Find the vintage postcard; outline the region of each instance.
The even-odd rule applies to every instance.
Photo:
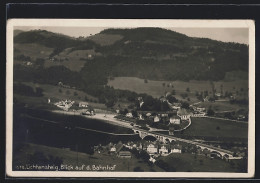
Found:
[[[97,19],[12,19],[7,21],[7,51],[6,100],[6,174],[10,177],[99,177],[171,178],[180,177],[186,178],[195,177],[222,178],[246,178],[253,177],[255,172],[255,28],[253,20],[195,20]]]

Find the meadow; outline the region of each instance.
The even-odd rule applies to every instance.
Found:
[[[238,161],[233,164],[220,159],[211,159],[202,155],[196,155],[198,156],[188,153],[183,153],[181,154],[171,154],[169,155],[170,156],[158,158],[168,163],[168,165],[176,169],[176,172],[239,172]]]
[[[210,96],[212,92],[212,86],[210,81],[197,81],[193,80],[188,82],[180,81],[159,81],[147,80],[147,83],[144,82],[144,79],[141,79],[133,77],[116,77],[112,80],[108,80],[108,86],[112,86],[116,89],[120,89],[133,91],[137,93],[146,93],[154,97],[158,98],[165,95],[168,92],[172,92],[174,89],[176,94],[175,97],[180,100],[189,102],[190,104],[200,102],[196,96],[196,92],[208,91]],[[223,93],[227,92],[239,92],[238,97],[244,98],[248,98],[248,80],[238,80],[236,81],[222,81],[214,82],[214,87],[215,85],[216,92],[220,92],[221,88],[221,84],[223,87]],[[217,111],[236,110],[242,107],[234,104],[231,105],[227,102],[217,102],[213,103],[209,102],[204,104],[205,107],[209,107],[211,105]],[[181,95],[187,93],[188,97],[184,99]],[[241,87],[243,91],[241,93]],[[203,106],[203,103],[199,104]],[[186,89],[189,88],[189,91]]]
[[[216,140],[231,139],[242,139],[247,140],[248,136],[248,124],[246,123],[239,123],[231,121],[225,120],[206,118],[192,118],[192,123],[184,132],[183,130],[183,134],[178,134],[176,133],[177,136],[184,137],[184,136],[189,137],[198,138],[202,139],[213,138]]]

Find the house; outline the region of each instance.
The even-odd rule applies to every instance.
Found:
[[[200,112],[196,111],[190,115],[193,117],[203,117],[207,114],[204,112]]]
[[[79,107],[87,108],[88,106],[88,102],[79,102]]]
[[[168,117],[168,114],[167,113],[163,113],[162,112],[161,117]]]
[[[159,122],[160,120],[160,118],[156,115],[154,118],[154,122]]]
[[[131,158],[132,157],[131,152],[127,151],[121,151],[118,153],[118,157],[123,158]]]
[[[147,150],[148,154],[157,154],[158,152],[158,146],[154,144],[150,143],[147,147],[146,152]]]
[[[115,153],[116,151],[116,147],[114,146],[113,145],[110,149],[111,154],[112,153]]]
[[[159,154],[164,155],[168,155],[168,148],[164,145],[160,147],[162,148],[159,149]]]
[[[181,148],[182,150],[182,146],[178,144],[176,144],[172,146],[170,152],[171,153],[181,153],[182,152]]]
[[[146,116],[149,117],[151,116],[151,113],[147,113]]]
[[[186,110],[187,109],[182,108],[178,110],[177,115],[178,116],[182,119],[180,120],[189,120],[191,115],[191,113]]]
[[[131,112],[130,112],[126,114],[126,117],[131,118],[133,118],[133,116]]]
[[[140,103],[140,109],[144,103],[142,100]]]
[[[153,163],[157,162],[156,161],[153,157],[150,157],[149,161],[151,161]]]
[[[31,66],[32,64],[32,62],[26,62],[26,64],[27,66]]]
[[[139,120],[144,120],[144,118],[142,114],[139,114]]]
[[[177,110],[181,109],[181,103],[173,103],[171,106],[171,108]]]
[[[204,98],[203,99],[204,102],[208,102],[209,100],[209,96],[207,96]]]
[[[180,117],[176,116],[172,116],[171,118],[170,116],[170,120],[169,124],[180,124],[181,122]]]
[[[216,91],[215,96],[220,97],[222,96],[221,93],[217,92]]]
[[[195,107],[194,105],[193,110],[198,112],[202,112],[206,110],[204,107]]]

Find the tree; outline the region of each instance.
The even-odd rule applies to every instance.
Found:
[[[189,109],[189,103],[185,102],[183,102],[181,106],[182,108]]]
[[[144,83],[148,83],[148,80],[146,79],[144,79]]]
[[[171,103],[177,102],[178,101],[174,96],[170,95],[168,95],[167,98],[167,100]]]
[[[109,108],[110,108],[114,106],[115,102],[115,101],[111,99],[109,100],[104,104],[108,107]]]
[[[145,151],[143,150],[141,150],[139,154],[140,154],[140,156],[144,161],[148,162],[150,158],[149,154]]]
[[[135,172],[144,172],[144,170],[139,167],[136,167],[132,170]]]
[[[59,93],[62,93],[62,89],[59,89]]]
[[[132,110],[132,113],[133,117],[136,117],[134,118],[138,117],[137,111],[136,110]]]
[[[35,95],[39,97],[43,96],[43,89],[39,87],[36,87],[36,94]]]
[[[176,91],[174,90],[172,90],[171,94],[174,95],[176,95]]]
[[[210,107],[207,112],[208,117],[209,116],[213,116],[215,113]]]
[[[189,87],[185,89],[187,90],[185,91],[190,92],[190,88]]]
[[[162,86],[165,87],[165,83],[162,83]]]

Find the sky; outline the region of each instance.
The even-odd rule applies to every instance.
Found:
[[[186,35],[190,37],[207,38],[220,41],[227,42],[233,42],[245,44],[248,44],[249,35],[248,30],[247,28],[176,28],[172,27],[170,28],[166,28]],[[45,27],[36,27],[28,26],[26,27],[15,27],[15,29],[23,30],[25,31],[37,29],[40,29],[63,34],[74,37],[84,36],[85,37],[96,34],[105,29],[110,28],[108,27]]]

